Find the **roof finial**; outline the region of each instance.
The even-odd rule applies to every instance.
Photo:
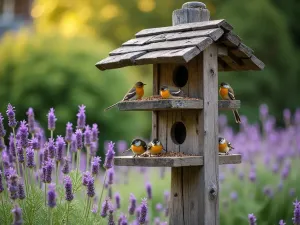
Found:
[[[210,17],[210,13],[205,4],[201,2],[187,2],[182,5],[182,9],[178,9],[174,11],[172,16],[173,26],[186,23],[200,22],[204,21],[208,21]]]

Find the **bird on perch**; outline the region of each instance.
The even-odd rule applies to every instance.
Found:
[[[105,109],[104,110],[104,111],[108,111],[110,109],[114,107],[119,103],[122,101],[133,100],[141,100],[144,94],[144,86],[145,85],[143,82],[139,81],[140,82],[136,82],[134,86],[128,91],[121,101],[118,102],[110,106]]]
[[[222,99],[227,100],[235,100],[235,97],[234,92],[230,85],[228,83],[222,82],[220,85],[219,93]],[[241,120],[239,115],[238,110],[234,109],[232,110],[235,118],[236,123],[241,123]]]
[[[142,154],[146,152],[147,148],[147,144],[143,140],[139,139],[134,139],[131,143],[131,145],[129,149],[124,151],[123,153],[124,153],[130,150],[134,153],[134,156],[132,157],[135,157]]]
[[[165,150],[161,142],[156,138],[154,138],[149,144],[148,142],[147,151],[148,152],[149,152],[151,158],[151,155],[155,155],[159,154],[164,150]]]
[[[164,99],[179,98],[183,98],[184,93],[183,92],[180,88],[176,88],[164,85],[162,87],[161,85],[160,92],[160,96]]]
[[[221,153],[225,153],[225,155],[228,155],[231,150],[235,148],[231,145],[232,144],[225,139],[226,138],[220,137],[219,138],[219,144],[218,146],[219,150],[219,154]]]

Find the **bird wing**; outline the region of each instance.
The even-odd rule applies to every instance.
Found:
[[[170,87],[168,87],[171,94],[171,95],[175,96],[179,96],[183,94],[183,92],[180,88],[172,87],[168,86]]]
[[[235,97],[234,92],[232,88],[229,88],[228,91],[228,95],[231,100],[235,100]]]
[[[122,101],[125,101],[130,99],[134,97],[135,95],[136,97],[136,88],[134,87],[132,87],[126,94],[123,99]]]
[[[142,146],[143,146],[146,151],[148,147],[147,145],[143,140],[142,142]]]

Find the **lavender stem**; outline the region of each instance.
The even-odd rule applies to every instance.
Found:
[[[90,159],[90,148],[88,145],[86,148],[87,153],[86,160],[86,171],[90,170],[89,169]]]
[[[44,183],[45,187],[44,185],[45,195],[45,207],[47,203],[47,201],[46,203],[47,195],[47,183]]]
[[[104,179],[101,193],[98,203],[98,209],[101,209],[101,205],[103,193],[105,186],[106,178],[107,174],[107,170],[106,170],[104,175]]]
[[[70,146],[70,142],[68,142],[67,149],[67,157],[69,157]]]
[[[80,150],[77,150],[77,170],[80,171],[80,167],[79,169],[80,165]]]
[[[58,178],[59,174],[57,173],[59,173],[60,161],[59,161],[57,162],[56,163],[56,183],[58,186]]]
[[[70,201],[68,201],[67,204],[67,214],[66,225],[68,225],[69,213],[69,209]]]
[[[73,152],[72,155],[72,159],[73,169],[77,168],[76,167],[75,158],[75,154],[77,153]]]

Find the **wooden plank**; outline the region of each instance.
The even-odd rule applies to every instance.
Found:
[[[158,79],[159,73],[160,64],[154,64],[153,67],[153,95],[157,95],[159,91],[159,83]],[[152,111],[152,132],[151,139],[153,139],[158,137],[158,112],[156,111]]]
[[[254,55],[252,55],[251,58],[247,59],[242,59],[243,62],[245,66],[244,65],[244,70],[263,70],[265,66],[265,64]]]
[[[236,100],[232,101],[228,100],[219,100],[218,103],[218,109],[221,110],[226,110],[239,109],[241,107],[241,103],[240,100]]]
[[[122,46],[138,46],[153,43],[159,42],[166,41],[166,34],[159,34],[161,35],[156,35],[152,36],[142,37],[128,40],[128,41],[122,44]]]
[[[241,41],[240,37],[239,36],[235,34],[231,31],[231,32],[226,33],[222,36],[218,42],[220,42],[224,44],[229,47],[238,47],[240,45]]]
[[[167,41],[171,41],[178,40],[186,39],[198,37],[209,37],[215,41],[217,40],[223,35],[224,31],[220,28],[213,28],[215,29],[202,30],[190,31],[186,32],[182,32],[166,34],[165,38],[166,38]]]
[[[145,29],[139,32],[134,36],[139,37],[151,36],[164,33],[169,33],[183,31],[202,30],[214,28],[221,28],[227,31],[229,31],[233,29],[231,25],[226,22],[226,21],[222,19],[220,20],[215,20],[200,22],[181,24],[176,26],[172,26],[156,28]]]
[[[127,166],[150,167],[185,167],[192,166],[194,167],[199,166],[203,166],[204,164],[204,160],[203,156],[196,156],[174,157],[137,157],[133,158],[133,156],[116,156],[114,159],[114,165],[117,166]],[[242,158],[240,154],[234,154],[230,155],[219,155],[219,163],[220,165],[231,164],[237,164],[241,163],[242,159]],[[194,175],[193,173],[190,174]]]
[[[147,53],[141,57],[137,58],[136,60],[136,64],[139,65],[147,64],[162,63],[184,63],[188,62],[193,58],[200,53],[200,52],[199,48],[195,47],[190,47],[188,48],[171,50],[157,51]]]
[[[218,56],[228,56],[228,48],[226,46],[222,45],[218,45]]]
[[[230,52],[232,52],[232,54],[239,58],[251,58],[252,55],[254,51],[250,48],[244,44],[242,43],[237,47],[239,48],[231,49],[230,48]]]
[[[108,54],[111,55],[109,56],[124,54],[132,52],[153,51],[164,50],[168,50],[181,48],[192,47],[198,47],[201,51],[204,49],[213,42],[211,38],[207,37],[200,37],[198,38],[194,38],[185,40],[171,41],[160,42],[156,43],[152,43],[148,45],[140,46],[124,46],[114,50]]]
[[[121,55],[111,56],[108,57],[100,61],[101,62],[96,63],[96,67],[101,70],[111,69],[116,68],[133,65],[135,61],[135,59],[142,55],[146,53],[146,51],[136,51],[138,52],[133,52]]]
[[[200,221],[199,225],[204,225],[208,224],[213,225],[219,225],[219,162],[218,151],[213,150],[218,148],[218,76],[218,71],[217,64],[218,60],[217,47],[216,45],[212,45],[203,52],[203,90],[204,108],[200,115],[200,128],[203,133],[202,139],[203,145],[204,167],[201,168],[200,172],[201,186],[203,190],[200,194],[200,205],[202,210],[201,215],[203,215],[203,220]]]
[[[203,100],[199,99],[195,100],[193,99],[187,100],[189,99],[161,99],[159,100],[143,100],[125,101],[118,103],[118,107],[120,111],[172,111],[198,109],[203,109]],[[231,101],[227,100],[219,100],[218,103],[218,108],[221,110],[226,110],[239,109],[241,104],[239,100],[235,100]]]

